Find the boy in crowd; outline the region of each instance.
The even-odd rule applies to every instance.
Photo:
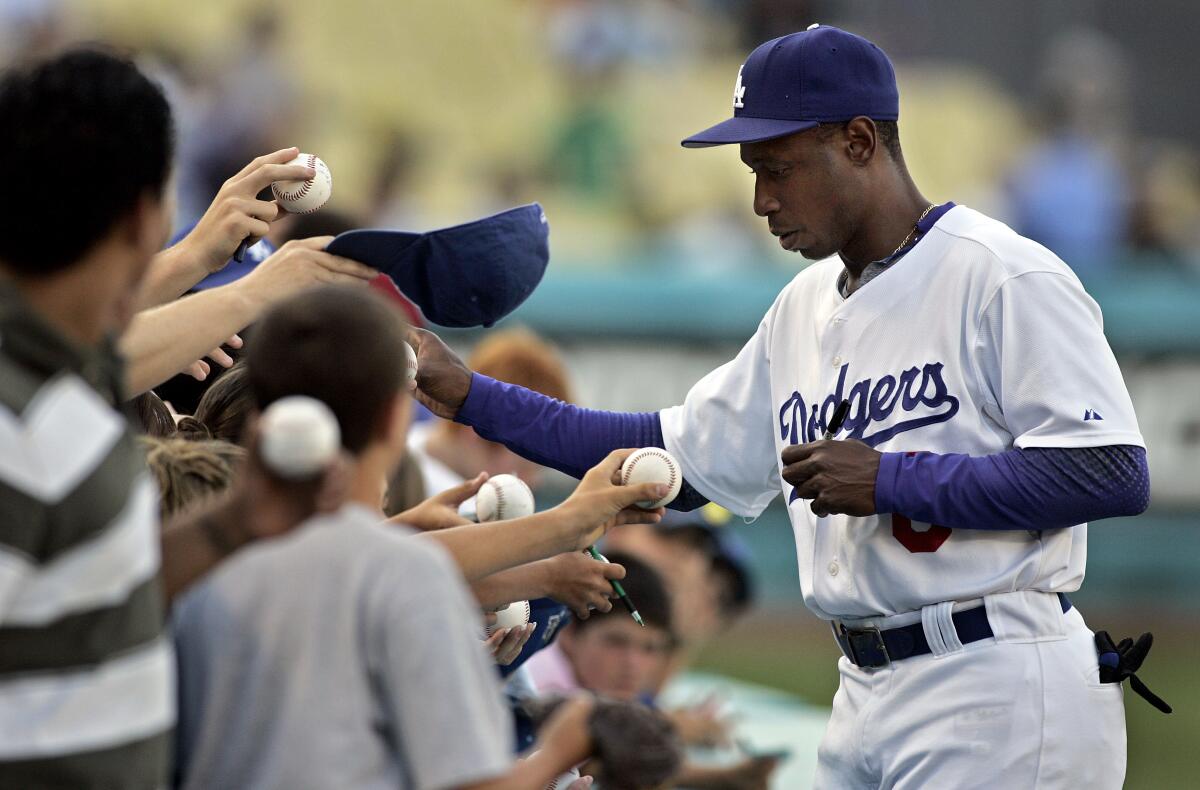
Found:
[[[646,626],[640,627],[623,607],[615,607],[606,612],[594,612],[588,619],[574,621],[563,629],[557,642],[532,657],[526,664],[540,693],[561,693],[584,689],[612,698],[624,700],[649,699],[654,691],[653,685],[675,648],[671,600],[663,579],[650,565],[632,556],[613,552],[609,556],[610,562],[624,566],[626,573],[620,584],[636,604]]]
[[[168,189],[173,142],[171,112],[161,91],[123,57],[100,51],[77,50],[6,72],[0,83],[0,168],[12,184],[0,192],[4,231],[0,236],[0,645],[0,787],[157,788],[167,779],[169,733],[175,719],[172,649],[163,635],[163,601],[255,535],[236,523],[220,536],[192,523],[159,535],[157,492],[125,419],[114,407],[126,398],[127,374],[114,342],[132,320],[149,271],[153,293],[162,298],[208,263],[209,249],[240,229],[231,220],[247,218],[233,199],[221,201],[208,225],[178,249],[156,256],[166,240],[172,200]],[[325,253],[306,249],[281,258],[252,291],[260,296],[280,280],[310,282]],[[176,324],[169,306],[142,327],[164,344],[189,330]],[[186,365],[187,347],[133,360],[139,366]]]
[[[625,507],[650,495],[649,488],[613,486],[612,477],[624,456],[618,452],[601,464],[563,506],[524,520],[466,527],[467,549],[454,528],[414,539],[406,529],[383,523],[378,503],[389,471],[403,454],[412,401],[404,370],[404,323],[382,297],[360,290],[321,287],[286,300],[260,320],[246,358],[249,383],[258,409],[288,395],[307,395],[326,403],[338,419],[344,449],[351,455],[348,503],[334,514],[312,520],[287,536],[241,552],[188,595],[175,613],[180,672],[179,760],[183,787],[388,786],[406,788],[523,788],[540,786],[587,755],[589,746],[580,713],[543,733],[536,756],[512,765],[510,726],[495,677],[478,642],[479,618],[452,557],[436,544],[443,541],[466,568],[484,569],[578,548],[596,539]]]

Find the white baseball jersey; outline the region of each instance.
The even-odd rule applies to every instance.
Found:
[[[987,455],[1018,447],[1084,447],[1117,444],[1145,446],[1118,366],[1103,334],[1100,310],[1068,267],[1050,251],[974,210],[957,205],[944,214],[911,251],[845,299],[835,285],[843,266],[836,258],[811,265],[784,289],[738,357],[698,381],[681,405],[660,413],[665,445],[681,462],[685,478],[702,494],[743,516],[757,516],[777,494],[784,493],[795,535],[802,592],[807,605],[824,619],[898,614],[943,601],[965,601],[1014,590],[1069,592],[1078,589],[1084,574],[1087,525],[1036,532],[957,529],[914,523],[899,515],[816,517],[782,479],[780,454],[786,446],[819,440],[838,402],[848,397],[852,409],[838,438],[858,438],[880,451],[923,451]]]

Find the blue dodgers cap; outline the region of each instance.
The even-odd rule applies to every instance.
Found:
[[[899,100],[894,70],[889,59],[879,47],[863,38],[834,27],[814,25],[808,29],[766,42],[752,52],[739,71],[733,97],[734,117],[681,141],[684,147],[693,148],[770,140],[813,128],[821,123],[846,121],[861,115],[878,120],[898,120]]]
[[[549,226],[541,205],[533,203],[461,225],[422,233],[369,229],[348,231],[337,236],[327,248],[328,252],[359,261],[388,275],[404,295],[415,302],[428,320],[444,327],[489,327],[520,306],[540,282],[549,261]]]

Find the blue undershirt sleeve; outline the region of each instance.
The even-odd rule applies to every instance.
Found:
[[[498,381],[476,373],[473,377],[468,395],[455,420],[470,426],[483,438],[502,444],[523,457],[579,479],[614,449],[649,447],[665,448],[658,412],[627,413],[592,410],[565,403],[522,387]],[[670,507],[679,510],[692,510],[708,501],[684,480],[680,494]]]
[[[985,456],[923,452],[883,453],[876,481],[876,510],[880,513],[898,513],[916,521],[956,528],[995,530],[1038,530],[1067,527],[1105,518],[1136,515],[1147,509],[1150,493],[1145,449],[1131,444],[1083,448],[1021,448]]]

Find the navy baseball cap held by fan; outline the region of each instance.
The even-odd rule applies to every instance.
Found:
[[[549,226],[541,206],[533,203],[461,225],[422,233],[369,229],[348,231],[337,236],[327,248],[328,252],[359,261],[388,275],[404,295],[416,303],[428,321],[446,327],[489,327],[521,305],[541,281],[549,260]]]
[[[894,70],[886,54],[872,42],[834,27],[814,25],[806,30],[769,41],[754,49],[739,71],[733,97],[734,117],[681,141],[682,146],[692,148],[766,141],[810,129],[821,123],[843,122],[862,115],[880,121],[897,121],[899,100]]]

